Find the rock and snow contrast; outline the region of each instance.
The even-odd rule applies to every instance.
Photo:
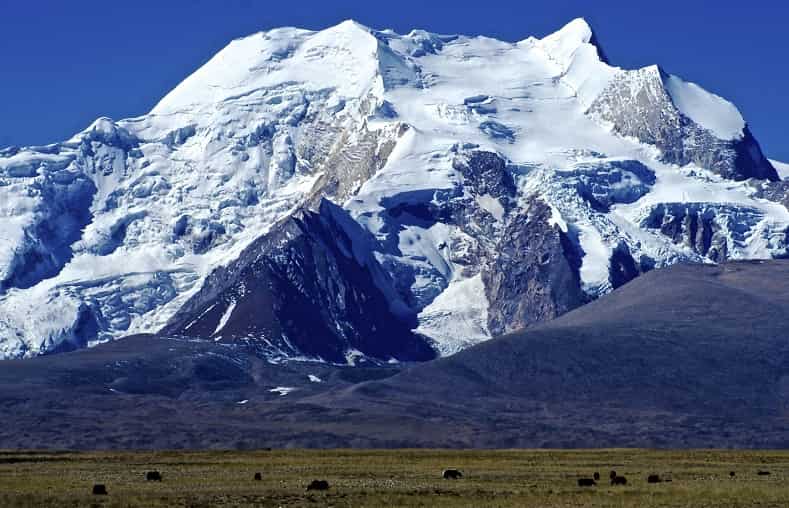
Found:
[[[773,160],[770,160],[771,163],[776,170],[779,176],[783,180],[789,178],[789,164]]]
[[[408,34],[372,30],[351,21],[317,32],[283,27],[234,41],[167,95],[148,115],[119,121],[102,118],[68,141],[51,145],[0,149],[0,358],[16,358],[68,350],[143,332],[216,341],[246,341],[272,361],[296,359],[354,364],[369,359],[384,362],[419,360],[453,353],[488,338],[558,316],[654,268],[681,262],[713,263],[733,259],[785,257],[787,250],[789,188],[780,178],[788,169],[766,159],[734,104],[655,66],[625,71],[608,62],[587,22],[577,19],[550,36],[513,43],[482,37],[447,36],[416,30]]]

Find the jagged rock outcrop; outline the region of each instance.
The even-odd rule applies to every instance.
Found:
[[[573,187],[578,194],[589,202],[592,207],[603,212],[608,212],[611,206],[618,203],[632,203],[647,194],[656,181],[655,173],[638,160],[601,160],[579,163],[572,170],[562,171],[558,173],[568,187]]]
[[[254,344],[269,358],[308,357],[337,363],[354,362],[362,356],[380,360],[417,361],[431,359],[435,354],[427,340],[411,331],[416,325],[416,317],[398,297],[388,274],[383,271],[373,255],[375,241],[340,208],[324,199],[318,212],[305,211],[279,225],[276,231],[255,243],[235,265],[209,278],[201,293],[194,297],[162,332],[166,334],[230,341],[245,340]]]
[[[482,270],[482,277],[490,306],[488,321],[491,334],[497,335],[521,329],[533,324],[549,320],[583,304],[587,299],[580,287],[578,270],[581,256],[571,239],[556,226],[550,225],[551,209],[541,199],[533,198],[527,207],[510,221],[496,247],[494,256],[489,259]]]
[[[750,178],[778,180],[777,172],[762,152],[747,126],[743,125],[740,132],[732,134],[733,139],[720,139],[715,133],[694,121],[676,106],[676,98],[672,97],[666,81],[679,79],[667,74],[656,65],[636,71],[624,71],[617,74],[608,86],[589,108],[589,114],[611,123],[615,132],[625,136],[631,136],[646,144],[653,145],[662,151],[661,157],[663,161],[682,166],[692,163],[732,180],[744,180]]]
[[[649,214],[641,223],[644,227],[658,230],[675,243],[680,244],[713,261],[720,262],[727,260],[731,249],[729,245],[742,245],[746,240],[744,233],[747,226],[752,227],[760,222],[763,217],[758,210],[732,207],[723,205],[713,206],[701,203],[663,203],[652,208]]]

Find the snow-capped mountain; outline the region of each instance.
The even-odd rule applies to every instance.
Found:
[[[656,66],[626,71],[608,62],[587,22],[577,19],[550,36],[513,43],[482,37],[447,36],[416,30],[406,35],[372,30],[351,21],[317,32],[284,27],[235,40],[166,96],[148,115],[116,122],[104,117],[65,143],[0,151],[0,357],[12,358],[66,350],[141,332],[254,342],[268,358],[305,358],[352,363],[363,356],[391,362],[453,353],[492,336],[555,317],[651,269],[683,261],[702,262],[786,256],[788,223],[787,190],[733,104]]]

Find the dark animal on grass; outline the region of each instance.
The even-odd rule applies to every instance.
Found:
[[[92,489],[92,494],[95,495],[108,495],[108,493],[105,485],[103,484],[94,484],[94,485]]]
[[[611,485],[626,485],[627,481],[625,477],[623,476],[617,476],[619,475],[615,476],[611,479]]]
[[[734,478],[736,475],[737,474],[733,471],[729,472],[730,478]]]
[[[254,474],[254,480],[258,481],[262,480],[262,476],[261,473],[258,472]]]
[[[595,486],[596,484],[595,480],[591,478],[579,478],[577,482],[579,487],[584,487]]]
[[[162,480],[162,476],[160,472],[158,471],[148,471],[146,474],[146,481],[157,481],[161,482]]]
[[[595,481],[599,481],[600,480],[600,476],[599,472],[595,472],[593,475],[593,477]]]
[[[757,472],[757,475],[762,476],[767,476],[771,474],[769,471],[761,471],[761,470]]]
[[[609,477],[612,481],[617,475],[616,471],[612,470],[609,475]]]
[[[662,481],[659,475],[655,474],[648,476],[647,481],[649,483],[659,483]]]
[[[457,469],[447,469],[443,471],[442,476],[445,479],[459,479],[463,477],[463,475],[461,471]]]
[[[328,490],[329,488],[329,483],[325,480],[314,480],[307,486],[306,490],[310,491],[311,490]]]

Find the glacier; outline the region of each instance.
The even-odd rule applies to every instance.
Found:
[[[576,19],[552,35],[512,43],[483,37],[370,29],[351,20],[321,31],[279,28],[235,40],[164,97],[147,115],[121,120],[101,118],[66,142],[0,149],[0,358],[17,358],[71,350],[139,333],[199,333],[202,339],[264,341],[270,357],[327,360],[368,356],[391,362],[410,359],[405,351],[423,351],[419,336],[441,355],[556,316],[601,295],[645,271],[680,262],[713,263],[734,259],[786,257],[789,222],[783,164],[768,161],[735,105],[656,66],[626,71],[608,61],[587,21]],[[366,317],[342,318],[343,304],[332,309],[330,326],[343,338],[337,347],[306,352],[287,336],[263,336],[234,325],[249,289],[233,274],[267,235],[278,235],[279,246],[301,234],[304,242],[332,242],[326,231],[344,233],[350,243],[321,250],[338,270],[349,269],[343,255],[358,265],[367,286],[349,285],[341,290],[359,293],[355,305],[369,297],[388,299],[391,315],[409,322],[415,341],[393,350],[360,340],[350,329]],[[304,258],[294,248],[274,252],[299,266]],[[369,333],[388,319],[383,315]]]

